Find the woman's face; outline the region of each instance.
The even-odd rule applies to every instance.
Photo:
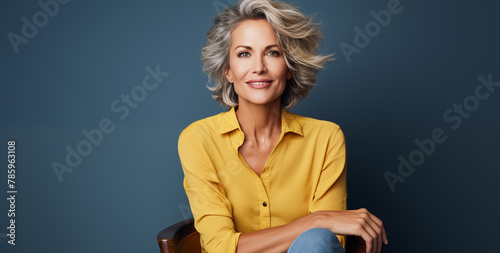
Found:
[[[243,21],[235,27],[231,35],[231,45],[229,55],[229,68],[225,73],[229,82],[234,83],[235,92],[238,94],[239,104],[249,103],[258,104],[267,104],[280,98],[286,86],[286,80],[291,78],[292,74],[288,70],[282,51],[280,50],[273,30],[265,19],[247,20]]]

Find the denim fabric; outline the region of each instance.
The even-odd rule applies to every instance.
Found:
[[[323,228],[313,228],[304,232],[296,238],[290,247],[287,253],[344,253],[343,247],[335,234],[331,231],[327,229]]]

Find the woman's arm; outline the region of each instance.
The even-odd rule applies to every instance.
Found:
[[[346,175],[346,151],[344,134],[338,125],[332,123],[324,160],[322,169],[311,206],[311,213],[318,213],[320,224],[336,233],[338,235],[354,235],[362,237],[365,240],[367,252],[380,252],[382,247],[382,242],[387,242],[387,238],[381,221],[365,209],[353,210],[347,210],[346,202],[347,198]]]
[[[316,226],[313,215],[308,215],[287,224],[280,226],[265,229],[240,235],[237,247],[237,253],[258,252],[286,252],[292,243],[299,235],[307,230]]]
[[[381,251],[382,244],[387,242],[387,238],[382,221],[363,208],[356,210],[346,210],[346,199],[347,195],[346,186],[346,156],[344,135],[340,128],[336,125],[332,124],[329,132],[330,136],[328,142],[325,153],[326,153],[320,175],[315,186],[314,198],[311,203],[311,214],[284,225],[254,232],[240,235],[237,247],[237,252],[286,252],[295,238],[308,229],[318,227],[329,229],[337,235],[353,235],[362,237],[366,243],[366,253],[370,252],[377,253]]]
[[[207,252],[235,252],[240,233],[236,232],[233,221],[232,206],[226,195],[225,190],[219,178],[211,160],[207,153],[202,141],[205,137],[201,126],[193,123],[180,134],[178,146],[179,155],[183,169],[184,175],[184,180],[183,184],[189,201],[195,223],[195,228],[200,234],[202,248]]]
[[[382,243],[387,244],[387,237],[382,222],[376,217],[363,208],[358,210],[336,211],[320,211],[306,216],[284,225],[244,234],[240,236],[237,247],[237,253],[258,252],[286,252],[294,240],[302,233],[311,228],[319,227],[328,229],[338,235],[354,235],[362,237],[366,243],[366,253],[372,252],[377,253],[381,252]]]

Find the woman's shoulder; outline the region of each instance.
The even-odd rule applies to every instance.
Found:
[[[224,116],[227,112],[223,112],[218,114],[214,115],[195,121],[187,126],[188,127],[184,128],[180,135],[180,138],[184,137],[209,135],[210,137],[214,133],[218,131],[220,127],[220,123]]]
[[[301,127],[303,131],[312,131],[314,132],[319,131],[334,132],[341,131],[341,129],[339,125],[331,121],[327,120],[314,118],[300,115],[293,113],[289,113],[299,124]]]
[[[294,114],[295,119],[299,124],[302,131],[302,136],[307,140],[312,141],[316,143],[326,143],[328,142],[341,143],[345,141],[344,134],[339,125],[331,121],[327,120],[297,115],[298,114]]]

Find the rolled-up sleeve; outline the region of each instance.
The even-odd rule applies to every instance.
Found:
[[[225,190],[219,179],[213,164],[202,143],[193,132],[185,130],[179,137],[178,148],[179,155],[184,174],[184,188],[189,200],[195,223],[196,230],[200,233],[201,245],[205,252],[236,252],[239,237],[241,233],[237,233],[233,222],[232,209],[231,204],[226,196]]]
[[[311,213],[324,210],[347,210],[346,202],[347,198],[346,181],[346,155],[344,134],[338,126],[335,127],[337,128],[332,130],[330,136],[329,136],[322,169],[318,179],[310,209]],[[345,247],[345,240],[344,236],[338,236],[341,242]]]

